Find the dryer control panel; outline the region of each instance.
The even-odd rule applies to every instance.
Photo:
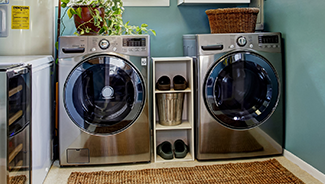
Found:
[[[136,56],[149,56],[150,52],[150,39],[149,35],[131,35],[133,36],[126,35],[121,36],[64,36],[59,38],[59,58],[63,58],[81,55],[84,55],[96,53],[103,53],[112,52],[125,55]]]
[[[252,49],[253,50],[265,52],[281,52],[281,33],[229,33],[227,34],[200,34],[196,36],[197,55],[207,55],[231,51],[234,50]]]

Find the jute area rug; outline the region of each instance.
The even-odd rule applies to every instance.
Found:
[[[212,165],[189,167],[165,168],[153,169],[112,171],[86,172],[72,172],[68,180],[68,184],[109,184],[113,183],[138,184],[146,183],[161,184],[165,183],[166,184],[174,183],[181,184],[207,183],[234,184],[252,183],[257,184],[276,184],[280,183],[284,184],[302,184],[304,183],[285,168],[275,159],[271,159],[266,161],[260,161],[241,163],[233,163],[216,165]]]
[[[25,184],[26,178],[26,176],[24,175],[21,175],[17,176],[13,176],[9,177],[9,184]]]

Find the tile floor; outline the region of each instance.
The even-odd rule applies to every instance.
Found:
[[[156,163],[127,164],[119,165],[94,166],[90,167],[89,166],[85,167],[80,166],[76,167],[66,167],[60,168],[59,161],[55,161],[46,179],[45,180],[44,184],[58,184],[58,183],[62,184],[67,183],[67,180],[71,172],[77,171],[82,172],[88,172],[104,170],[104,171],[121,170],[131,170],[152,168],[175,167],[192,167],[198,165],[205,165],[220,164],[240,162],[259,161],[270,159],[271,158],[259,158],[255,159],[235,160],[232,161],[230,160],[224,161],[210,161],[200,162],[196,161],[178,162]],[[321,184],[321,182],[316,179],[305,171],[281,155],[276,157],[270,157],[272,158],[276,158],[279,162],[296,176],[307,184]]]

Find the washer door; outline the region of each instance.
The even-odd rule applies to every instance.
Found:
[[[213,117],[224,126],[233,129],[249,129],[258,126],[267,120],[272,114],[278,103],[280,95],[280,83],[277,73],[268,60],[257,53],[243,51],[230,53],[221,58],[212,66],[208,72],[204,82],[204,100],[208,110]]]
[[[128,60],[112,55],[98,55],[84,60],[72,70],[66,81],[64,89],[64,102],[66,110],[70,117],[76,125],[86,132],[93,134],[116,134],[126,129],[134,123],[143,109],[145,102],[145,83],[137,69]]]

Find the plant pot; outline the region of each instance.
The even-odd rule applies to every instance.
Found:
[[[79,34],[83,31],[83,35],[97,35],[104,23],[104,22],[105,21],[100,22],[100,26],[98,27],[94,25],[94,20],[93,16],[95,15],[95,10],[96,8],[99,12],[99,14],[102,18],[104,20],[104,8],[94,7],[89,6],[85,5],[82,5],[78,6],[73,6],[73,7],[76,11],[80,6],[81,10],[81,19],[78,15],[74,15],[74,20],[75,26]],[[91,29],[90,30],[88,33],[85,31],[87,27]]]

